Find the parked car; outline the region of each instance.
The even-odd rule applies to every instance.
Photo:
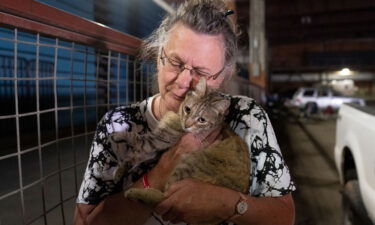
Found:
[[[342,96],[338,93],[335,92],[331,89],[327,87],[321,87],[313,88],[301,87],[296,91],[291,100],[286,103],[288,106],[292,106],[297,107],[301,110],[309,114],[312,114],[322,110],[328,110],[337,111],[343,103],[355,103],[364,107],[365,103],[364,99]]]
[[[334,152],[336,165],[339,173],[340,179],[343,189],[343,225],[360,225],[375,224],[375,149],[374,145],[375,135],[375,108],[366,107],[362,107],[355,104],[343,104],[339,110],[336,129],[336,140]]]

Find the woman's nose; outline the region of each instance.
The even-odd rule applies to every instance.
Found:
[[[176,82],[180,88],[184,88],[189,89],[192,83],[193,78],[191,72],[191,70],[187,68],[185,68],[178,76]]]

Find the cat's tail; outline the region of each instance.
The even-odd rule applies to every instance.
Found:
[[[165,195],[160,190],[152,188],[130,188],[129,190],[125,191],[124,196],[130,200],[139,202],[143,203],[152,208],[153,208],[159,203],[163,200],[165,199]]]

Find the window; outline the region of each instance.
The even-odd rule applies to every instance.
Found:
[[[314,96],[314,90],[305,90],[303,94],[304,97],[310,97]]]
[[[321,97],[328,97],[329,95],[329,90],[327,89],[319,89],[318,92],[318,96]]]

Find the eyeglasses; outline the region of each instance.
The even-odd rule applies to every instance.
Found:
[[[195,79],[199,80],[202,76],[203,77],[207,80],[211,79],[216,80],[221,73],[222,73],[225,68],[225,66],[218,72],[214,74],[211,74],[207,72],[201,70],[197,68],[191,68],[191,69],[186,67],[185,63],[182,62],[178,60],[168,57],[163,47],[162,49],[162,53],[160,57],[162,63],[168,70],[177,74],[178,75],[184,71],[185,69],[190,71],[190,75]],[[167,64],[165,63],[165,59],[167,59]]]

